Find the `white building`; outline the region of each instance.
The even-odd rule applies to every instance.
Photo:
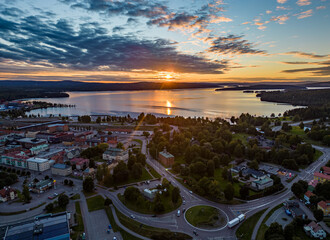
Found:
[[[251,183],[251,187],[257,190],[262,190],[267,188],[273,186],[274,182],[273,183],[273,179],[272,179],[267,176],[265,176],[263,177],[258,180],[256,180]]]
[[[28,169],[35,171],[41,171],[39,172],[45,171],[49,169],[50,169],[50,167],[49,160],[40,158],[29,158],[27,161],[28,165]]]
[[[159,191],[156,189],[151,189],[153,190],[148,189],[144,189],[143,194],[144,196],[150,199],[152,199],[157,195],[155,194]]]
[[[113,161],[124,161],[128,160],[128,153],[122,149],[116,148],[110,148],[104,152],[102,157],[104,161],[105,160],[108,160],[112,162]]]
[[[320,239],[325,239],[326,237],[326,233],[322,228],[321,226],[316,223],[316,222],[313,221],[306,225],[304,227],[305,232],[310,234],[312,237]]]

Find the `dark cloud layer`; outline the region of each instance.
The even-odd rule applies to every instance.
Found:
[[[227,22],[232,20],[225,17],[219,16],[219,13],[223,11],[223,7],[219,7],[222,3],[216,0],[204,5],[199,9],[190,13],[186,11],[173,11],[167,7],[164,1],[142,0],[120,1],[116,0],[112,1],[106,0],[60,0],[61,2],[69,4],[73,8],[81,8],[90,11],[96,12],[110,16],[117,15],[122,15],[130,17],[144,17],[148,19],[147,25],[154,25],[162,27],[168,27],[168,29],[173,30],[179,28],[194,29],[198,33],[205,32],[209,23],[214,22]]]
[[[242,35],[234,35],[230,34],[229,36],[214,38],[216,39],[209,38],[209,40],[212,39],[211,46],[208,50],[210,52],[224,54],[265,54],[266,52],[262,50],[258,50],[253,48],[254,47],[252,43],[250,43],[246,40],[244,40]]]
[[[0,62],[10,60],[30,63],[61,68],[88,70],[111,70],[116,71],[127,70],[144,69],[160,71],[167,71],[169,70],[178,72],[207,74],[212,73],[222,73],[222,70],[226,68],[226,62],[215,61],[211,62],[202,57],[179,53],[176,49],[176,44],[167,40],[161,39],[150,40],[142,39],[132,36],[127,36],[111,35],[97,23],[93,22],[89,23],[81,24],[77,31],[68,21],[63,19],[53,22],[38,16],[28,16],[16,21],[11,21],[0,17],[0,36],[10,44],[0,43]]]

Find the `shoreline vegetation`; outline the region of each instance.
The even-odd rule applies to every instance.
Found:
[[[261,98],[259,99],[262,101],[274,102],[279,103],[287,103],[292,105],[301,106],[319,106],[330,103],[330,89],[318,89],[316,90],[304,90],[284,91],[280,91],[262,92],[256,95]]]

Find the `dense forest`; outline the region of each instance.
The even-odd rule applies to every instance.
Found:
[[[261,92],[256,96],[260,97],[261,101],[265,101],[281,103],[286,103],[294,105],[309,106],[322,106],[322,105],[330,103],[330,89],[320,89],[316,90],[303,90],[283,91]]]
[[[5,101],[9,101],[18,99],[37,98],[56,98],[69,97],[69,94],[63,92],[57,91],[45,90],[32,90],[28,87],[24,88],[18,88],[10,87],[0,86],[0,100]]]

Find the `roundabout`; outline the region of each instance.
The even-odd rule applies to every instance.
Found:
[[[228,220],[228,216],[221,209],[208,205],[198,205],[190,207],[185,213],[184,216],[185,221],[190,225],[195,228],[202,231],[218,231],[224,229],[227,225]]]

